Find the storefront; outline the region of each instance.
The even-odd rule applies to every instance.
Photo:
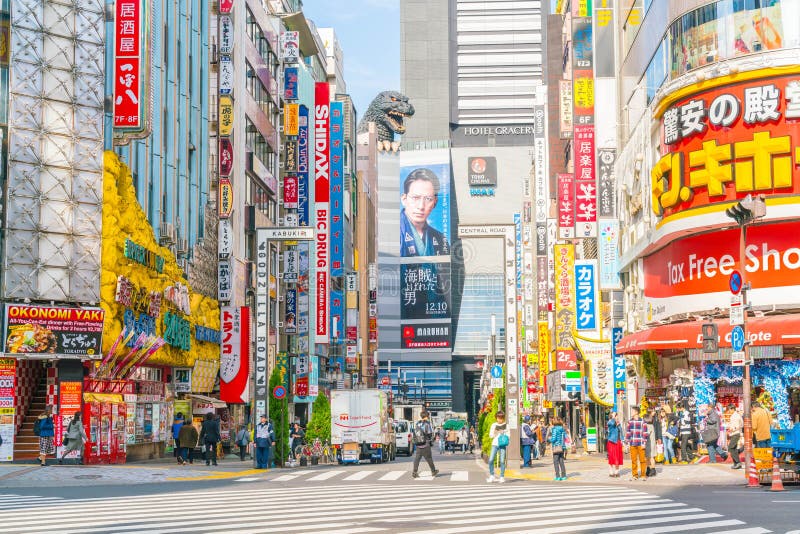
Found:
[[[617,347],[618,352],[630,354],[655,352],[658,356],[658,379],[645,389],[643,397],[651,404],[663,401],[673,405],[685,405],[693,408],[705,404],[724,406],[731,404],[742,406],[742,387],[743,367],[731,365],[731,326],[728,319],[715,321],[720,337],[718,352],[709,354],[702,352],[701,322],[691,322],[659,326],[624,337]],[[786,428],[800,420],[800,334],[800,314],[754,317],[748,320],[747,331],[750,344],[749,352],[754,361],[751,367],[752,399],[757,400],[770,412],[781,427]]]

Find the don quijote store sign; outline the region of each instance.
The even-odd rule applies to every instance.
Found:
[[[747,73],[751,79],[738,83],[732,82],[705,91],[696,86],[683,90],[679,98],[661,110],[661,156],[651,171],[652,209],[663,221],[692,215],[691,211],[711,205],[735,201],[749,194],[772,196],[800,195],[800,72],[793,74],[752,79],[760,73]],[[722,211],[728,205],[719,205],[717,211]],[[723,79],[710,82],[718,85]]]
[[[763,71],[746,73],[746,79],[737,83],[734,78],[715,79],[705,83],[707,90],[698,85],[686,88],[656,111],[661,121],[660,157],[651,171],[652,209],[659,218],[658,231],[664,236],[681,229],[683,234],[697,227],[696,234],[674,240],[644,259],[647,320],[652,323],[678,314],[728,308],[730,304],[729,278],[733,269],[739,269],[738,228],[707,232],[708,225],[732,227],[734,223],[722,213],[735,202],[749,195],[763,195],[768,199],[767,220],[748,229],[745,265],[746,276],[753,288],[749,296],[756,306],[796,304],[800,286],[800,221],[769,223],[769,215],[776,219],[787,204],[800,203],[800,72],[775,76]]]

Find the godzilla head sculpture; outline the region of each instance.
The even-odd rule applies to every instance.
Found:
[[[413,116],[415,111],[413,106],[409,102],[408,97],[397,91],[385,91],[378,94],[371,103],[359,122],[358,133],[368,132],[368,125],[371,121],[376,124],[379,144],[383,146],[391,145],[394,140],[394,133],[403,134],[406,129],[404,123],[405,118]]]

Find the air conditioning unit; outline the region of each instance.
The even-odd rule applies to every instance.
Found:
[[[189,263],[188,259],[184,258],[181,258],[177,259],[177,264],[184,272],[188,271]]]
[[[284,128],[283,124],[280,124],[278,127],[279,133],[282,134],[284,133]]]
[[[173,224],[165,222],[161,222],[159,228],[159,244],[166,246],[171,245],[175,243],[175,229]]]
[[[177,239],[176,244],[176,254],[180,255],[184,255],[188,254],[189,250],[188,245],[188,239]]]
[[[277,324],[277,328],[281,329],[284,328],[284,322],[282,321],[278,321]]]
[[[284,298],[285,298],[283,294],[279,294],[281,295],[278,295],[278,302],[284,302]]]

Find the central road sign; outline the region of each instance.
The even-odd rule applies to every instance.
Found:
[[[731,336],[732,349],[736,352],[739,352],[743,350],[745,345],[745,333],[742,327],[737,325],[732,329]]]
[[[729,287],[731,292],[736,295],[740,293],[742,289],[742,275],[738,270],[734,270],[731,274],[729,278]]]
[[[502,378],[502,370],[501,366],[497,365],[494,365],[491,369],[491,376],[494,378]]]

